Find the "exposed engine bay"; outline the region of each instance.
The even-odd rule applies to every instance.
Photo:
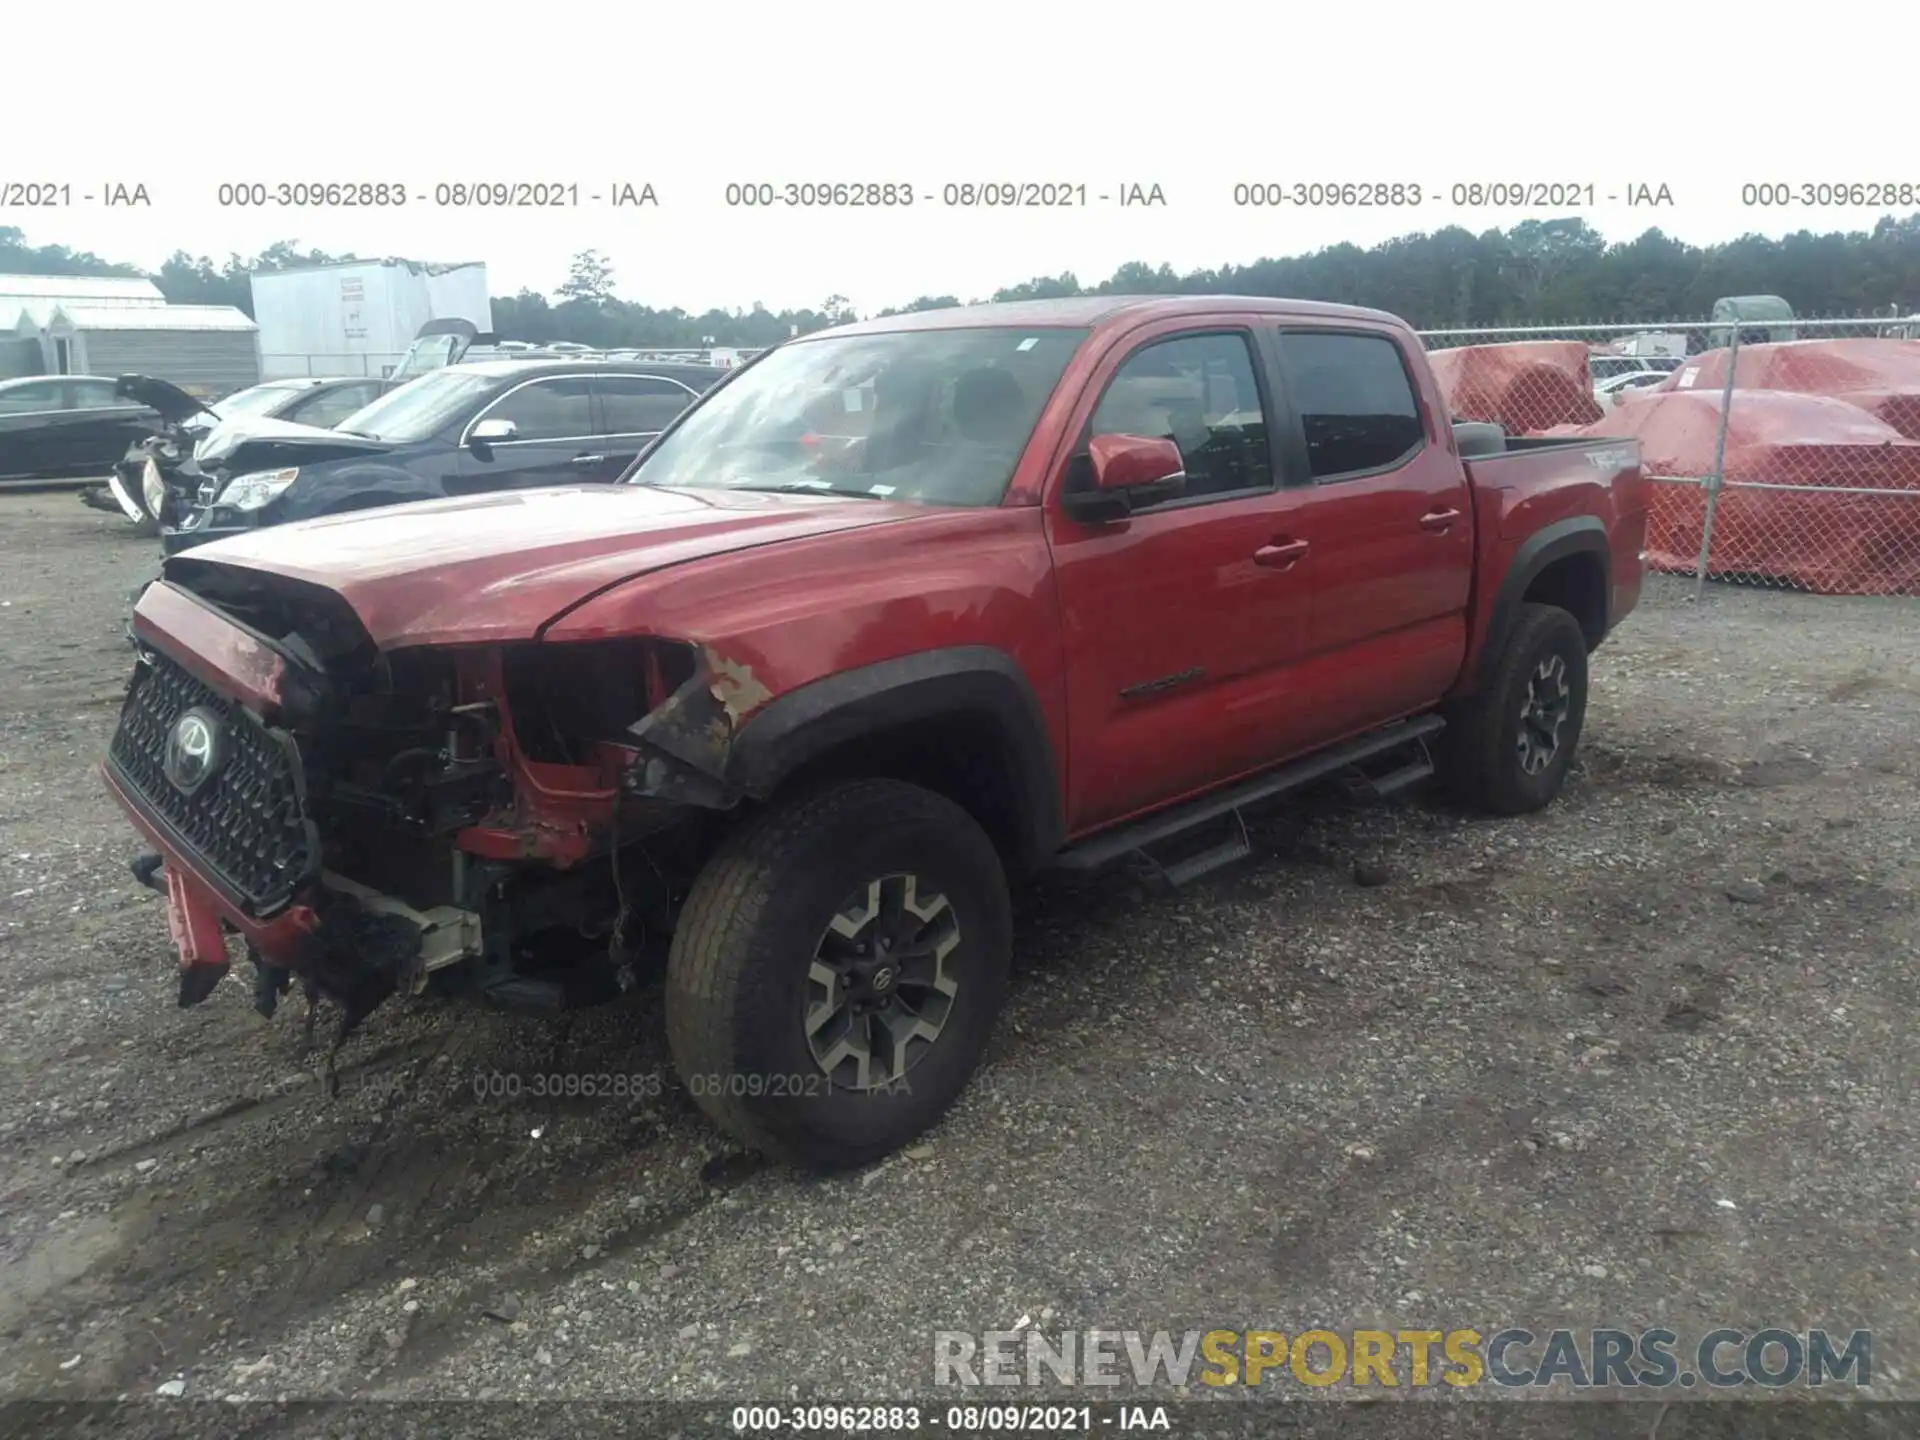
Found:
[[[242,704],[205,674],[209,657],[169,653],[165,640],[147,636],[108,763],[110,779],[146,830],[182,858],[181,875],[158,854],[135,863],[136,878],[169,896],[183,959],[180,1004],[199,1003],[227,971],[224,935],[238,932],[246,942],[257,1010],[269,1017],[297,981],[312,1008],[323,999],[341,1010],[335,1050],[378,1005],[396,994],[467,993],[514,1005],[559,1009],[613,999],[663,960],[674,911],[710,846],[711,821],[741,798],[684,757],[711,761],[725,714],[695,646],[654,640],[379,650],[341,596],[297,581],[182,557],[170,566],[155,603],[252,651],[251,670],[273,663],[275,690],[268,704]],[[194,903],[203,889],[218,898],[218,935]]]

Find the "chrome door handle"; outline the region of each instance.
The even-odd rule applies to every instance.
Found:
[[[1256,564],[1267,567],[1282,569],[1290,568],[1308,553],[1309,543],[1303,540],[1282,540],[1261,547],[1254,552],[1253,559]]]
[[[577,455],[569,463],[577,467],[594,466],[606,463],[610,457],[603,454]]]
[[[1430,512],[1420,518],[1419,524],[1422,528],[1430,531],[1443,532],[1451,528],[1454,522],[1460,518],[1460,511],[1453,509],[1443,509]]]

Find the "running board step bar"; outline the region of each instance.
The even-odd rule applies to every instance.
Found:
[[[1180,888],[1203,876],[1247,858],[1253,852],[1249,841],[1242,835],[1162,868],[1161,874],[1164,881],[1170,888]]]
[[[1216,838],[1197,849],[1186,848],[1185,852],[1168,857],[1145,850],[1133,851],[1133,857],[1145,880],[1166,889],[1178,889],[1202,877],[1246,858],[1252,854],[1252,845],[1241,812],[1235,811],[1225,817]],[[1190,834],[1179,838],[1189,841],[1194,837]]]
[[[1376,799],[1390,796],[1430,778],[1437,771],[1426,739],[1422,737],[1412,742],[1412,752],[1398,767],[1377,774],[1369,773],[1362,767],[1355,766],[1354,792],[1359,796]]]
[[[1445,727],[1439,715],[1428,715],[1395,724],[1266,773],[1232,787],[1091,839],[1058,853],[1052,862],[1055,868],[1082,873],[1096,870],[1225,817],[1236,817],[1240,810],[1348,769],[1361,762],[1430,738]],[[1185,875],[1179,884],[1248,854],[1242,826],[1239,837],[1171,866],[1157,867],[1168,879],[1205,859],[1210,863]],[[1421,757],[1373,782],[1370,788],[1380,796],[1408,787],[1434,772],[1423,743]]]
[[[1368,780],[1366,788],[1368,793],[1376,797],[1386,797],[1408,788],[1432,776],[1435,772],[1435,767],[1430,758],[1424,755],[1384,775]]]

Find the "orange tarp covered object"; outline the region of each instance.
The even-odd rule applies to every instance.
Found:
[[[1862,338],[1764,344],[1740,348],[1735,363],[1735,391],[1760,390],[1828,396],[1846,401],[1882,419],[1907,439],[1920,439],[1920,342],[1895,339]],[[1633,396],[1703,389],[1722,390],[1726,382],[1728,350],[1718,350],[1692,358],[1665,383]]]
[[[1579,341],[1530,341],[1507,344],[1466,346],[1429,352],[1428,359],[1455,420],[1499,423],[1511,434],[1536,433],[1559,425],[1582,424],[1600,419],[1602,412],[1593,395],[1586,343]]]
[[[1709,563],[1710,573],[1779,579],[1823,593],[1920,594],[1920,442],[1911,423],[1920,413],[1920,394],[1888,388],[1889,374],[1810,367],[1805,356],[1761,356],[1802,346],[1754,346],[1739,357],[1726,442],[1725,487],[1718,500]],[[1673,380],[1620,404],[1595,424],[1558,428],[1558,433],[1638,439],[1648,475],[1702,479],[1713,473],[1726,374],[1723,352],[1688,362],[1700,372],[1688,388],[1684,368]],[[1691,571],[1698,562],[1706,495],[1700,486],[1655,486],[1655,508],[1648,521],[1648,560],[1655,568]],[[1750,353],[1756,380],[1835,385],[1836,393],[1790,393],[1780,389],[1744,389]],[[1878,494],[1818,493],[1822,490],[1900,492]],[[1809,487],[1783,490],[1743,486]]]
[[[1842,396],[1856,392],[1903,392],[1920,394],[1920,341],[1865,338],[1759,344],[1740,347],[1735,364],[1736,390],[1772,390],[1808,395]],[[1694,389],[1724,389],[1729,351],[1721,349],[1692,357],[1653,393]]]

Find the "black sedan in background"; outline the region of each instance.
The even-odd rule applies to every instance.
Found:
[[[198,493],[184,519],[161,527],[166,554],[265,526],[392,504],[507,489],[618,479],[641,450],[701,394],[731,372],[719,366],[549,360],[498,360],[450,366],[409,381],[329,429],[250,416],[221,422],[179,471],[199,479]]]
[[[107,474],[134,444],[163,428],[164,420],[153,408],[116,392],[116,380],[106,377],[55,375],[0,380],[0,483],[95,477]]]
[[[121,512],[144,534],[158,534],[162,525],[182,518],[201,481],[197,474],[183,478],[179,470],[196,445],[220,422],[244,416],[275,418],[321,428],[331,427],[393,387],[390,381],[369,377],[294,377],[269,381],[235,392],[209,406],[164,380],[129,374],[115,382],[119,394],[156,411],[166,428],[131,445],[116,465],[106,487],[83,494],[83,501],[97,508]]]

